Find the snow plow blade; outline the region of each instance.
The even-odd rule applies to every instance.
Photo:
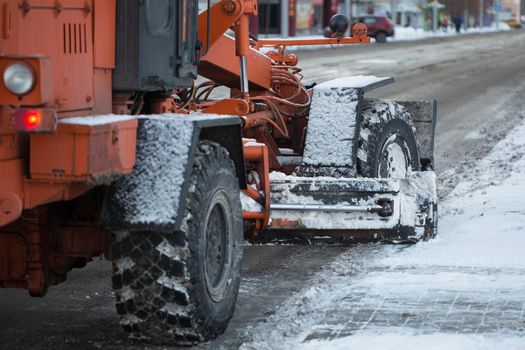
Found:
[[[374,241],[416,241],[431,237],[435,234],[437,198],[436,189],[436,177],[434,171],[414,172],[410,177],[402,179],[340,178],[320,177],[297,177],[281,175],[271,177],[271,223],[265,239],[282,238],[333,238],[351,242]]]

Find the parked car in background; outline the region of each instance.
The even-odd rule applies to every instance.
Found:
[[[377,42],[382,43],[386,42],[386,38],[394,35],[394,25],[388,18],[384,16],[367,15],[363,15],[352,18],[352,25],[356,23],[363,23],[367,25],[368,29],[368,36],[376,39]],[[325,28],[325,36],[330,38],[333,34],[329,28]]]

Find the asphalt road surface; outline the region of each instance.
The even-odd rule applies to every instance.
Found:
[[[445,197],[457,182],[472,175],[468,171],[481,158],[524,117],[525,72],[525,31],[514,32],[464,36],[415,42],[402,42],[344,48],[300,52],[300,62],[306,80],[318,82],[347,75],[369,74],[394,77],[398,83],[373,92],[371,96],[398,99],[436,99],[439,104],[439,118],[437,130],[436,149],[440,196]],[[0,290],[0,349],[87,349],[96,348],[113,349],[154,347],[128,340],[120,330],[114,310],[110,279],[110,263],[101,260],[90,264],[85,269],[71,272],[67,282],[51,289],[45,298],[33,299],[23,290]],[[263,245],[246,247],[243,278],[236,313],[226,333],[217,340],[198,346],[202,349],[234,349],[251,340],[255,327],[266,321],[289,295],[308,285],[309,278],[341,254],[350,251],[356,262],[369,256],[382,253],[382,245],[365,245],[354,247],[331,245]]]

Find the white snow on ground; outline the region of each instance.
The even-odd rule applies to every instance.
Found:
[[[486,350],[500,349],[511,350],[523,350],[524,343],[523,338],[517,337],[502,338],[500,337],[490,337],[481,335],[469,336],[458,334],[442,334],[420,335],[409,337],[398,334],[381,334],[373,336],[361,335],[339,338],[332,341],[327,345],[324,341],[311,341],[296,348],[302,350],[317,350],[321,349],[342,350],[358,349],[375,350],[439,350],[443,349],[452,350],[463,350],[467,349]]]
[[[405,27],[397,26],[395,29],[395,34],[393,38],[388,38],[387,41],[401,41],[418,40],[430,38],[441,37],[445,37],[458,35],[455,31],[450,29],[445,32],[441,29],[435,32],[429,31],[425,31],[422,29],[418,29],[411,27]],[[486,33],[498,31],[509,31],[512,29],[505,23],[501,21],[497,27],[495,23],[491,27],[477,28],[468,28],[468,30],[462,30],[460,34],[461,35],[481,33]]]
[[[290,297],[274,315],[251,331],[254,341],[243,345],[242,349],[444,349],[525,349],[525,183],[525,124],[515,128],[505,139],[495,146],[491,153],[473,169],[469,180],[459,184],[441,206],[440,235],[437,239],[411,246],[364,246],[365,253],[359,255],[358,248],[351,248],[311,280],[311,286]]]

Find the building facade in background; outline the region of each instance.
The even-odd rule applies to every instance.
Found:
[[[520,9],[521,3],[525,1],[515,0],[502,0],[502,2],[500,20],[507,21],[514,21],[519,22],[520,20]]]
[[[410,27],[419,28],[423,27],[425,7],[426,1],[416,0],[376,0],[374,7],[374,14],[386,16],[392,20],[397,25],[405,27]],[[392,7],[395,7],[395,14],[392,14]]]
[[[324,29],[328,24],[329,18],[340,10],[340,4],[339,0],[259,0],[258,5],[259,13],[258,20],[251,22],[251,31],[260,35],[277,35],[281,36],[312,35],[318,35],[323,33]]]
[[[483,3],[482,26],[490,26],[497,18],[501,21],[513,18],[519,22],[520,16],[525,16],[525,0],[384,0],[258,0],[259,17],[251,21],[250,28],[252,33],[262,36],[290,36],[323,35],[331,16],[337,13],[350,13],[345,7],[351,3],[351,13],[355,16],[366,14],[385,16],[392,20],[398,26],[421,28],[432,31],[434,20],[432,16],[436,15],[440,24],[457,16],[462,16],[467,27],[480,26],[480,4]],[[200,5],[206,4],[206,0],[199,0]],[[496,9],[500,10],[497,14]]]

